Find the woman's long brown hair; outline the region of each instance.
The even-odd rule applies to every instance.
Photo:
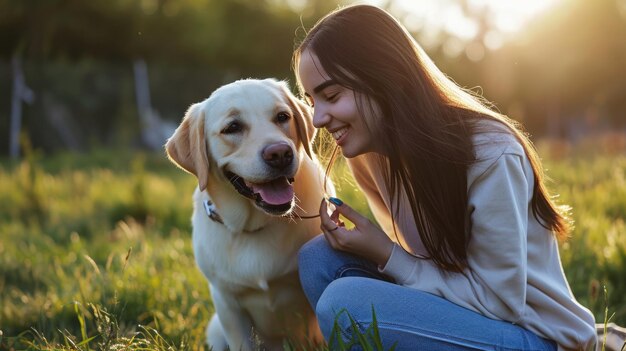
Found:
[[[551,230],[559,237],[567,237],[569,230],[569,222],[564,213],[551,199],[543,181],[544,175],[536,152],[528,137],[514,121],[490,109],[482,99],[456,85],[440,71],[400,23],[382,9],[367,5],[356,5],[337,10],[323,18],[311,29],[294,53],[293,63],[296,74],[301,55],[314,53],[326,73],[339,84],[356,92],[357,104],[363,116],[374,115],[373,121],[366,121],[369,129],[383,149],[379,162],[389,193],[396,201],[392,205],[392,219],[398,211],[401,190],[406,192],[420,237],[433,262],[443,270],[461,272],[467,267],[467,246],[469,239],[467,180],[468,167],[476,161],[472,136],[482,132],[476,122],[480,120],[496,120],[509,128],[523,146],[533,168],[535,182],[532,201],[533,214],[544,227]]]

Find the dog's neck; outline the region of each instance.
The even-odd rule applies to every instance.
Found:
[[[227,226],[224,222],[222,218],[217,211],[216,207],[212,202],[211,200],[204,200],[203,203],[204,208],[209,219],[222,225]],[[251,233],[249,234],[260,231],[266,226],[262,226],[260,227],[252,230],[248,230],[244,229],[243,232],[246,233]]]
[[[297,202],[295,210],[290,216],[282,217],[269,216],[252,204],[250,200],[242,195],[228,182],[214,176],[209,180],[206,193],[211,195],[207,198],[202,198],[204,210],[209,219],[226,227],[232,233],[255,233],[260,231],[268,225],[277,221],[299,221],[306,217],[314,217],[318,214],[319,204],[323,195],[323,171],[316,162],[304,156],[294,184],[294,188],[297,198]],[[333,183],[329,183],[330,194],[334,194]],[[310,220],[311,225],[317,227],[319,222]],[[239,211],[227,211],[231,208],[235,208]]]
[[[203,201],[203,205],[208,217],[213,221],[223,225],[224,224],[223,220],[219,214],[218,214],[215,206],[212,202],[212,201],[207,199]]]
[[[204,205],[204,210],[212,221],[225,226],[232,233],[252,233],[259,232],[270,223],[274,219],[255,207],[248,198],[243,197],[234,189],[230,183],[216,180],[210,181],[205,193],[209,194],[209,199],[203,198],[203,202],[209,200],[211,204]],[[229,207],[239,209],[236,211],[228,211]]]

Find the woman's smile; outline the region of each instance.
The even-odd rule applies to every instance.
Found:
[[[338,145],[341,145],[345,139],[345,138],[349,131],[349,129],[348,127],[344,127],[340,129],[331,133],[333,137]]]
[[[333,137],[345,157],[350,158],[369,152],[375,151],[375,144],[366,120],[373,119],[373,115],[369,113],[362,114],[358,105],[364,101],[372,103],[368,99],[358,95],[355,91],[340,84],[326,73],[315,54],[309,51],[304,51],[298,66],[298,75],[308,101],[313,107],[313,125],[317,128],[325,128]]]

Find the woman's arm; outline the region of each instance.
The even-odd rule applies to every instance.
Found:
[[[458,304],[480,312],[488,316],[516,323],[521,317],[526,300],[527,238],[528,213],[532,182],[532,173],[529,178],[524,165],[525,157],[516,153],[504,153],[474,179],[468,179],[469,217],[471,228],[468,250],[468,260],[469,268],[464,274],[443,272],[430,261],[415,258],[396,246],[382,271],[392,276],[401,284],[436,294]]]

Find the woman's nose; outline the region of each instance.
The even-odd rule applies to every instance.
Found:
[[[328,124],[330,122],[331,118],[329,114],[321,107],[314,107],[313,114],[313,125],[317,128],[321,128]]]

